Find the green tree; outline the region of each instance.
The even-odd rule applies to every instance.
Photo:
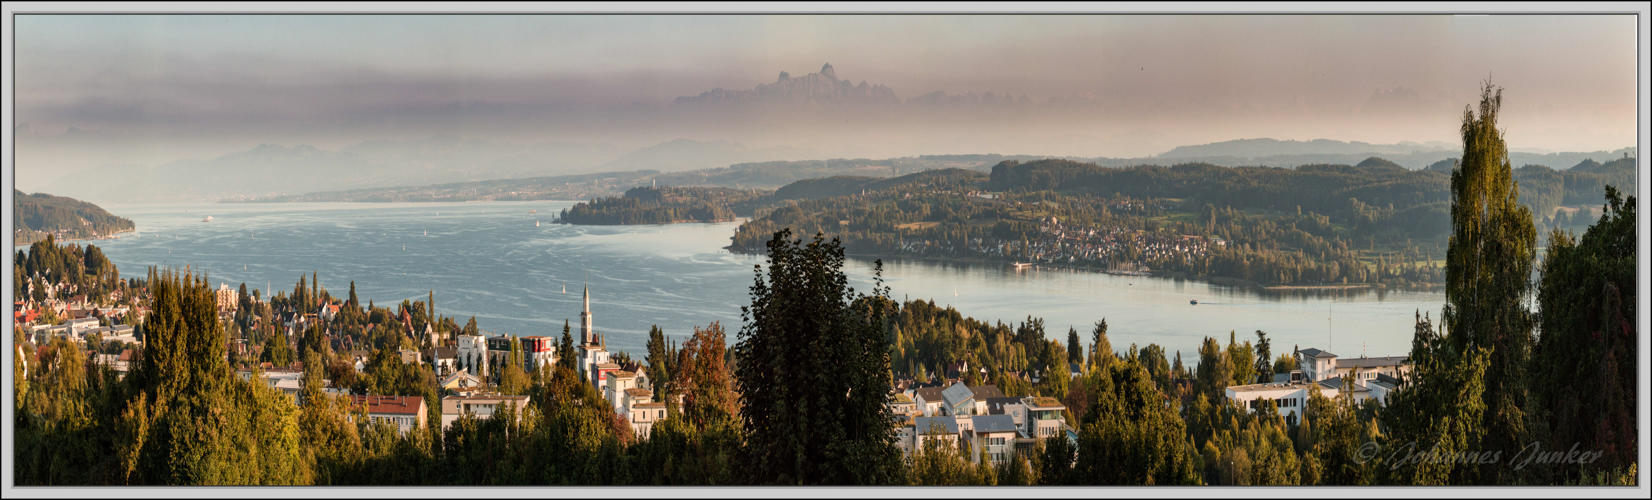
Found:
[[[1255,330],[1258,339],[1255,345],[1256,356],[1255,367],[1255,373],[1257,373],[1257,381],[1264,383],[1271,382],[1275,373],[1274,364],[1271,352],[1271,347],[1265,331],[1259,330]]]
[[[1486,409],[1483,398],[1485,374],[1490,358],[1488,349],[1472,346],[1465,352],[1457,352],[1457,344],[1439,333],[1426,316],[1417,316],[1410,358],[1413,365],[1406,384],[1390,394],[1387,406],[1381,414],[1385,434],[1371,467],[1377,470],[1380,482],[1403,485],[1446,485],[1481,484],[1475,463],[1492,454],[1505,457],[1496,451],[1477,448],[1485,431],[1484,424]],[[1460,457],[1464,459],[1431,460],[1410,458],[1431,456]]]
[[[1229,366],[1233,372],[1229,385],[1240,385],[1257,383],[1256,358],[1252,345],[1248,340],[1242,344],[1236,342],[1236,333],[1230,330],[1230,341],[1227,347],[1227,354],[1229,358]]]
[[[1600,459],[1588,464],[1565,463],[1552,466],[1554,476],[1548,482],[1572,482],[1589,475],[1623,469],[1634,462],[1638,438],[1636,431],[1635,365],[1638,358],[1635,320],[1637,303],[1635,275],[1637,254],[1635,197],[1624,198],[1611,186],[1605,187],[1604,215],[1575,242],[1569,234],[1557,229],[1551,234],[1539,284],[1540,332],[1531,359],[1531,395],[1536,426],[1546,450],[1566,450],[1575,445],[1586,450],[1602,452]],[[1581,390],[1554,381],[1587,381],[1591,390]]]
[[[672,374],[671,365],[677,355],[669,350],[664,331],[656,325],[652,325],[649,332],[649,337],[646,345],[647,355],[646,360],[649,379],[655,385],[654,394],[654,401],[663,401]]]
[[[1233,369],[1231,365],[1231,359],[1222,349],[1214,338],[1206,337],[1199,348],[1199,362],[1194,381],[1194,389],[1197,394],[1204,394],[1209,401],[1226,401],[1225,388],[1230,385],[1233,378]]]
[[[1082,365],[1084,360],[1084,352],[1080,342],[1079,335],[1075,328],[1069,327],[1069,332],[1067,344],[1068,356],[1068,362]]]
[[[1473,108],[1465,107],[1461,130],[1464,148],[1461,163],[1451,174],[1451,210],[1452,230],[1447,249],[1446,303],[1442,317],[1453,352],[1464,353],[1483,348],[1490,354],[1480,404],[1485,405],[1484,441],[1476,445],[1511,456],[1525,445],[1525,368],[1532,340],[1532,315],[1527,306],[1536,242],[1530,209],[1519,203],[1517,183],[1513,180],[1502,131],[1496,127],[1501,104],[1501,90],[1488,83],[1483,86],[1477,117]],[[1514,471],[1504,463],[1480,467],[1485,482],[1504,483]]]
[[[578,361],[575,346],[571,336],[571,331],[569,322],[566,318],[557,350],[558,354],[556,361],[557,366],[576,374],[578,373]]]
[[[1092,331],[1091,358],[1091,365],[1100,368],[1106,368],[1108,364],[1115,359],[1113,350],[1108,339],[1108,325],[1106,319],[1102,318],[1096,322]]]
[[[1160,391],[1146,370],[1133,355],[1111,364],[1108,368],[1093,371],[1086,379],[1090,401],[1079,431],[1077,474],[1081,483],[1107,485],[1191,485],[1200,483],[1194,464],[1195,459],[1185,424],[1170,398]]]
[[[510,340],[510,349],[504,365],[497,368],[499,379],[498,390],[504,394],[525,394],[529,384],[529,375],[524,368],[525,361],[520,342],[513,336]]]
[[[893,418],[886,405],[888,389],[890,315],[894,307],[882,285],[880,261],[877,266],[873,296],[856,294],[842,271],[844,256],[841,244],[818,233],[808,245],[791,238],[790,230],[781,230],[769,241],[767,280],[760,265],[756,268],[750,305],[742,308],[744,324],[735,348],[737,387],[743,399],[741,417],[746,433],[745,454],[750,478],[757,483],[792,484],[893,484],[901,480],[900,453],[894,444]]]

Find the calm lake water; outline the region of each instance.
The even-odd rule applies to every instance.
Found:
[[[138,231],[96,243],[126,276],[143,277],[147,266],[189,267],[210,276],[211,283],[291,291],[300,277],[315,271],[334,296],[345,296],[353,279],[360,300],[386,304],[423,299],[434,289],[437,313],[464,319],[474,315],[483,330],[522,335],[558,335],[565,319],[578,328],[581,285],[590,283],[595,324],[612,349],[641,353],[650,325],[660,325],[670,336],[686,336],[694,326],[721,320],[733,340],[759,258],[723,251],[737,223],[630,226],[575,226],[550,223],[554,215],[574,202],[220,204],[110,206],[110,212],[135,220]],[[1077,328],[1087,343],[1091,323],[1106,316],[1114,348],[1157,343],[1191,360],[1202,337],[1213,336],[1225,344],[1230,330],[1252,340],[1256,329],[1267,331],[1277,354],[1297,345],[1324,349],[1344,356],[1405,354],[1409,350],[1414,312],[1438,313],[1445,299],[1441,293],[1395,292],[1335,296],[1277,296],[1199,282],[1049,270],[1017,271],[999,266],[968,266],[902,261],[885,263],[885,276],[895,298],[929,299],[983,320],[1022,321],[1029,315],[1045,318],[1048,335],[1065,343],[1068,326]],[[857,289],[870,289],[872,262],[851,260],[846,269]]]

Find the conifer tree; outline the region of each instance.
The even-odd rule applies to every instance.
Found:
[[[781,230],[768,242],[767,277],[762,266],[757,265],[750,305],[742,308],[744,323],[735,349],[736,375],[743,404],[741,419],[746,432],[745,459],[753,482],[777,484],[893,484],[902,481],[900,451],[895,447],[892,416],[887,407],[888,338],[893,304],[882,285],[880,261],[877,266],[873,295],[858,294],[850,287],[842,270],[844,256],[841,244],[818,233],[808,245],[791,238],[790,230]]]

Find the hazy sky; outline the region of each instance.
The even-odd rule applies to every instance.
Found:
[[[847,156],[936,153],[1018,153],[1124,157],[1153,155],[1178,145],[1242,138],[1456,142],[1457,118],[1488,76],[1506,89],[1502,124],[1514,149],[1599,150],[1632,146],[1635,139],[1636,22],[1633,15],[1359,16],[936,15],[742,16],[694,15],[424,15],[18,15],[15,22],[18,186],[67,172],[108,164],[151,165],[242,151],[263,143],[337,148],[372,139],[411,139],[443,134],[521,142],[599,142],[635,148],[678,137],[806,148]],[[936,115],[920,112],[877,129],[787,111],[752,123],[803,122],[793,127],[745,126],[729,116],[670,115],[672,98],[773,82],[781,70],[796,76],[817,71],[827,61],[843,79],[887,85],[903,100],[933,91],[1023,94],[1037,102],[1082,102],[1009,112],[988,110],[930,124]]]

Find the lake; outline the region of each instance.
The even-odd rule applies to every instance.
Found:
[[[110,212],[134,220],[138,230],[112,240],[94,241],[127,277],[144,277],[147,266],[185,267],[209,276],[211,284],[291,291],[300,277],[317,271],[322,286],[340,298],[354,280],[360,300],[392,305],[403,300],[422,300],[434,289],[437,314],[457,317],[460,324],[474,315],[481,330],[522,335],[558,335],[565,319],[577,330],[581,287],[590,284],[595,325],[613,350],[642,354],[649,326],[658,325],[673,337],[686,338],[693,326],[722,321],[733,343],[759,258],[723,250],[738,223],[627,226],[574,226],[550,223],[557,213],[575,202],[536,201],[530,202],[217,204],[109,206]],[[1077,328],[1086,343],[1094,320],[1106,317],[1114,349],[1157,343],[1193,362],[1201,338],[1214,336],[1225,345],[1230,331],[1253,341],[1255,329],[1268,331],[1276,355],[1294,346],[1320,348],[1343,356],[1408,354],[1416,311],[1438,313],[1445,296],[1436,292],[1370,292],[1330,296],[1272,294],[1193,281],[1053,270],[1016,271],[1006,266],[967,266],[898,260],[885,264],[885,277],[895,299],[931,299],[979,319],[1018,322],[1032,316],[1045,318],[1048,337],[1065,342],[1067,327]],[[870,289],[872,262],[851,259],[846,270],[857,289]]]

